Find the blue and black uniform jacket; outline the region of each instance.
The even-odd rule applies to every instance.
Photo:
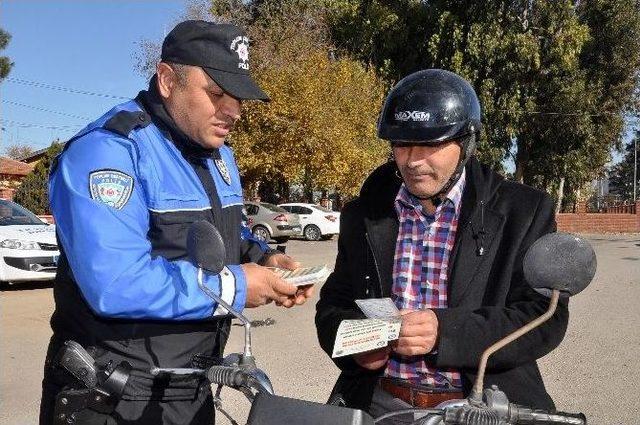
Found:
[[[155,93],[141,92],[137,99],[117,106],[81,131],[68,142],[52,168],[49,183],[50,203],[56,222],[61,255],[54,291],[56,309],[52,318],[53,337],[48,356],[53,356],[64,339],[74,339],[90,349],[99,362],[126,360],[133,364],[134,370],[124,398],[146,399],[161,391],[163,399],[191,398],[198,383],[156,383],[148,373],[150,367],[189,367],[196,355],[216,356],[221,354],[228,334],[229,320],[225,310],[220,308],[197,287],[197,268],[187,259],[186,236],[191,223],[206,219],[220,230],[226,245],[226,269],[219,275],[205,275],[205,285],[239,310],[245,306],[246,282],[240,263],[260,260],[269,249],[266,244],[253,240],[241,217],[243,201],[239,174],[231,148],[226,145],[214,150],[204,150],[188,140],[173,123]]]

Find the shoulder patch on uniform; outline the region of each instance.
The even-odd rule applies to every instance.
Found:
[[[130,198],[133,190],[134,179],[127,174],[116,170],[104,169],[92,172],[89,176],[89,183],[91,198],[119,210],[123,208]]]
[[[127,138],[129,134],[134,128],[145,127],[151,123],[150,115],[143,111],[130,111],[122,110],[111,117],[103,126],[104,129],[120,135]]]

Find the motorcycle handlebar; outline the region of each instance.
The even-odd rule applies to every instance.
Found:
[[[507,410],[497,409],[486,406],[482,407],[465,405],[459,406],[443,407],[439,416],[436,412],[417,409],[409,409],[393,412],[375,419],[377,422],[392,416],[410,413],[431,413],[426,416],[415,421],[414,424],[427,425],[434,424],[457,425],[503,424],[520,425],[587,425],[585,414],[577,413],[553,412],[542,410],[536,410],[511,403]]]
[[[211,366],[207,372],[207,378],[211,383],[218,384],[230,387],[239,387],[247,384],[247,375],[241,370],[232,366]]]
[[[254,390],[258,392],[263,392],[273,394],[274,392],[267,375],[259,369],[245,370],[236,366],[231,366],[217,365],[209,368],[207,372],[207,378],[212,383],[226,386],[237,389],[241,387]]]
[[[527,422],[527,424],[551,424],[574,425],[586,425],[587,423],[585,415],[580,413],[579,414],[560,412],[551,413],[541,412],[533,412],[532,415],[534,422]]]
[[[587,425],[586,415],[579,413],[551,412],[543,410],[534,410],[529,408],[517,406],[515,410],[517,419],[512,423],[520,425],[545,425],[549,424],[568,425]]]

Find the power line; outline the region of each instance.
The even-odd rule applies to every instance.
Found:
[[[20,122],[12,120],[0,119],[0,122],[8,123],[21,128],[38,128],[51,129],[64,130],[75,129],[83,127],[82,125],[72,125],[56,126],[43,124],[31,123]]]
[[[610,112],[606,111],[598,113],[577,112],[573,113],[551,112],[536,111],[518,110],[501,109],[497,109],[497,111],[502,112],[519,114],[540,115],[563,116],[587,116],[591,117],[608,116],[614,116],[625,115],[618,112]]]
[[[53,90],[76,94],[80,94],[92,96],[108,98],[124,100],[130,100],[130,98],[116,95],[101,93],[94,92],[53,85],[39,82],[21,79],[11,77],[7,77],[4,81],[29,86]]]
[[[17,102],[5,100],[2,100],[2,103],[10,105],[23,107],[39,111],[51,113],[63,116],[80,119],[90,121],[90,118],[72,114],[62,112],[48,109],[40,107],[29,105]]]
[[[39,82],[21,79],[12,77],[8,77],[4,81],[35,87],[61,91],[71,93],[123,100],[130,100],[130,97],[126,97],[117,95],[93,92]],[[603,111],[598,113],[578,112],[571,113],[557,112],[534,111],[507,109],[496,109],[496,111],[508,113],[535,115],[564,116],[587,116],[591,117],[608,116],[615,116],[622,114],[619,112],[615,112]],[[90,119],[85,117],[73,116],[77,118]],[[31,107],[23,104],[19,106]],[[45,112],[54,112],[52,111],[48,110]]]

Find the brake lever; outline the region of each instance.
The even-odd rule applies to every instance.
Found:
[[[184,376],[191,375],[197,375],[206,376],[207,371],[205,369],[193,368],[159,368],[155,367],[149,370],[152,376],[175,375],[180,375]]]
[[[252,370],[246,372],[250,378],[249,383],[252,388],[259,392],[264,392],[273,395],[275,394],[270,380],[265,372],[260,369],[256,368]]]

